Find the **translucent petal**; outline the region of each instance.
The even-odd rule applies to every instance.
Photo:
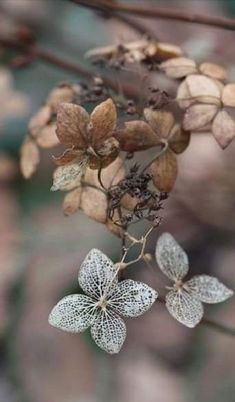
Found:
[[[209,303],[211,304],[225,301],[235,293],[228,288],[216,278],[211,276],[205,275],[198,275],[195,276],[184,284],[185,289],[191,292],[200,300],[205,303]]]
[[[113,292],[113,293],[108,302],[111,308],[112,308],[117,312],[125,316],[130,317],[136,317],[142,314],[148,310],[152,305],[157,298],[158,294],[157,292],[146,284],[129,279],[118,283]]]
[[[61,329],[68,332],[81,332],[87,329],[94,321],[97,316],[97,309],[94,305],[94,301],[89,297],[85,295],[75,294],[64,297],[57,304],[52,310],[49,316],[49,323],[53,326]]]
[[[79,186],[81,181],[81,177],[83,173],[84,173],[87,166],[87,161],[86,159],[82,159],[79,163],[75,163],[63,166],[60,166],[54,171],[53,176],[53,184],[51,188],[51,191],[58,191],[56,190],[65,191],[69,191]]]
[[[79,271],[78,280],[80,285],[84,292],[93,297],[99,299],[105,293],[107,296],[111,294],[118,280],[117,275],[115,275],[116,270],[112,261],[104,254],[100,250],[96,249],[92,249],[88,254],[82,264]]]
[[[171,234],[167,233],[163,233],[159,238],[157,242],[156,249],[156,259],[159,266],[163,273],[171,279],[175,281],[182,280],[188,271],[188,259],[187,255],[184,251],[176,241]]]
[[[167,294],[166,299],[166,306],[170,314],[177,320],[184,325],[190,328],[194,327],[199,323],[203,316],[203,306],[200,300],[183,290],[177,291],[171,291]]]
[[[99,347],[109,353],[114,354],[119,352],[125,340],[126,336],[126,327],[124,321],[117,315],[113,312],[107,309],[100,312],[100,315],[91,327],[91,334],[94,340]]]

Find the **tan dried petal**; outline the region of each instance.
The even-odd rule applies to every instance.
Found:
[[[86,127],[89,121],[89,116],[85,109],[78,105],[67,103],[61,103],[58,109],[57,118],[57,128],[56,133],[59,140],[62,144],[69,146],[76,146],[81,149],[86,148]]]
[[[42,106],[36,114],[30,119],[28,128],[30,133],[33,137],[36,137],[38,133],[49,121],[51,118],[51,110],[50,106],[46,105],[44,106]]]
[[[161,138],[167,139],[174,124],[174,117],[172,113],[170,112],[165,111],[155,110],[149,108],[145,108],[144,111],[144,115],[147,121],[159,139],[163,139]]]
[[[180,108],[183,109],[185,109],[195,102],[195,100],[191,98],[191,95],[190,95],[188,86],[186,82],[186,80],[184,80],[179,86],[177,92],[177,94],[176,98]]]
[[[189,95],[197,101],[203,103],[207,103],[211,104],[220,105],[220,103],[221,91],[217,82],[211,78],[207,77],[208,76],[194,74],[189,76],[185,79],[185,80],[188,87]]]
[[[55,164],[59,166],[63,166],[75,161],[75,160],[79,160],[83,158],[85,156],[83,151],[77,149],[71,148],[66,150],[65,151],[62,155],[61,155],[58,157],[52,157]]]
[[[161,69],[160,70],[164,71],[166,75],[172,78],[181,78],[186,76],[190,74],[193,74],[197,72],[197,67],[195,61],[191,59],[183,57],[175,57],[177,58],[173,58],[161,63],[159,67]]]
[[[89,127],[89,131],[91,135],[91,143],[95,148],[100,145],[108,138],[112,136],[117,124],[117,116],[116,107],[114,103],[111,98],[110,98],[95,107],[95,108],[91,114],[90,119]]]
[[[120,144],[120,148],[124,151],[129,152],[134,152],[146,150],[159,144],[160,144],[159,138],[157,136],[151,128],[146,122],[139,120],[135,121],[130,121],[125,123],[125,128],[119,132],[118,139]]]
[[[170,192],[174,185],[177,175],[177,160],[175,154],[168,148],[164,153],[153,162],[150,168],[151,173],[153,176],[153,182],[156,187],[159,191],[166,192]]]
[[[137,197],[133,197],[129,194],[126,194],[122,197],[121,202],[121,206],[126,209],[130,211],[133,211],[137,205],[139,201]]]
[[[92,169],[97,169],[104,168],[111,164],[117,157],[119,153],[119,144],[117,140],[113,137],[109,137],[96,151],[98,156],[92,154],[89,158],[89,167]]]
[[[56,112],[58,108],[59,104],[64,103],[69,103],[73,101],[74,97],[74,92],[73,88],[69,85],[64,85],[53,89],[50,93],[47,99],[46,103],[52,108],[53,112]]]
[[[23,175],[26,179],[30,178],[35,172],[40,160],[40,156],[38,148],[34,141],[27,137],[22,145],[20,153],[21,154],[20,159],[20,168]]]
[[[215,79],[222,80],[222,81],[226,79],[226,70],[221,66],[217,64],[208,62],[207,62],[200,64],[199,69],[201,73]]]
[[[181,124],[175,124],[171,131],[170,135],[169,144],[170,149],[176,153],[177,154],[179,154],[183,152],[188,147],[190,140],[190,132],[182,129],[183,128],[179,125]]]
[[[69,216],[73,214],[78,210],[80,206],[81,196],[81,191],[82,191],[81,187],[73,190],[66,194],[64,198],[63,207],[64,214],[67,216]]]
[[[231,107],[235,107],[235,84],[227,84],[224,88],[222,94],[222,101],[225,106]]]
[[[221,110],[217,115],[214,120],[212,126],[212,132],[219,145],[220,145],[222,149],[225,149],[231,142],[234,139],[235,135],[235,122],[229,114],[229,113],[224,110]]]
[[[186,130],[190,130],[190,131],[199,129],[210,123],[215,116],[218,110],[217,106],[213,105],[201,104],[197,104],[189,107],[186,111],[183,120],[183,128]]]
[[[105,223],[107,219],[107,213],[108,203],[106,193],[105,195],[102,191],[86,186],[83,189],[81,197],[81,208],[86,215],[92,219],[97,221],[101,223]],[[85,182],[89,182],[86,178],[85,176]]]
[[[179,46],[168,43],[163,42],[159,42],[158,41],[157,46],[156,60],[165,60],[176,57],[180,57],[183,53],[181,48]]]
[[[59,142],[58,138],[56,134],[56,123],[52,123],[48,125],[47,125],[41,129],[35,139],[38,145],[43,148],[51,148],[59,144]]]

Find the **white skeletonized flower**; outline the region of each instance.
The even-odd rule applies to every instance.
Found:
[[[189,267],[187,254],[176,241],[170,233],[164,233],[159,238],[156,247],[156,259],[159,266],[163,273],[174,282],[173,286],[169,288],[170,290],[166,297],[166,306],[170,314],[181,323],[190,328],[194,327],[201,321],[204,312],[202,302],[212,304],[225,301],[234,294],[234,292],[221,283],[217,278],[207,275],[197,275],[185,282],[183,282],[184,277],[187,275]]]
[[[126,327],[124,322],[118,314],[127,317],[136,317],[147,311],[155,301],[158,295],[156,291],[151,288],[146,284],[129,279],[118,282],[117,272],[118,264],[115,265],[111,260],[98,249],[92,249],[87,255],[80,268],[78,279],[79,284],[85,294],[75,294],[64,297],[52,310],[49,316],[49,323],[54,326],[68,332],[82,332],[90,327],[92,336],[97,345],[102,349],[111,354],[119,352],[126,337]]]

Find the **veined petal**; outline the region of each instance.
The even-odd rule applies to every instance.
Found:
[[[157,242],[155,256],[156,254],[156,260],[160,268],[164,274],[174,281],[182,280],[186,275],[189,269],[188,262],[188,258],[186,253],[176,241],[171,234],[167,233],[163,233],[159,238]]]
[[[72,146],[74,145],[82,149],[86,148],[86,127],[89,121],[89,116],[85,109],[81,106],[69,103],[61,103],[58,108],[57,117],[57,129],[56,133],[58,138],[61,143],[68,146]]]
[[[192,328],[196,326],[201,320],[203,316],[203,306],[200,300],[183,290],[177,291],[171,291],[167,294],[166,299],[166,306],[170,314],[178,321],[187,327]]]
[[[222,302],[226,300],[231,297],[235,293],[230,289],[228,288],[216,278],[208,275],[196,275],[190,280],[185,283],[184,287],[193,294],[200,300],[205,303],[209,303],[210,304]]]
[[[82,264],[80,268],[78,278],[79,284],[85,293],[89,295],[98,299],[106,293],[107,296],[111,294],[118,280],[116,273],[116,269],[112,261],[104,254],[100,250],[96,249],[92,249],[88,254]]]
[[[93,300],[89,297],[85,295],[74,294],[65,297],[57,303],[57,304],[52,310],[49,316],[49,323],[53,326],[61,329],[68,332],[81,332],[85,330],[93,323],[97,316],[97,309]]]
[[[90,119],[89,129],[91,134],[91,141],[93,146],[95,147],[103,143],[103,141],[112,136],[117,124],[117,116],[116,107],[114,103],[111,98],[110,98],[95,107],[95,108],[91,114]]]
[[[145,108],[144,111],[144,115],[147,121],[152,129],[156,134],[159,138],[163,138],[167,139],[174,124],[174,117],[172,113],[167,111],[155,110],[153,110],[149,108]]]
[[[158,294],[154,289],[143,283],[129,279],[118,283],[114,290],[112,295],[108,301],[109,306],[122,315],[128,317],[136,317],[141,315],[149,309],[157,298]]]
[[[98,346],[102,349],[111,354],[114,354],[119,352],[125,340],[126,336],[126,327],[124,322],[118,315],[111,311],[106,309],[106,310],[100,312],[100,314],[94,323],[91,327],[91,333],[92,337]]]

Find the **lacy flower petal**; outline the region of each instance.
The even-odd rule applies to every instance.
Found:
[[[214,303],[222,302],[226,300],[232,296],[234,292],[228,288],[216,278],[211,276],[205,275],[197,275],[190,280],[185,283],[185,288],[192,293],[200,300],[205,303],[213,304]]]
[[[163,273],[167,276],[174,281],[182,280],[187,273],[189,268],[188,265],[188,259],[187,255],[184,251],[176,241],[171,234],[167,233],[163,233],[159,238],[157,242],[156,251],[156,259],[159,266]]]
[[[65,297],[57,303],[57,304],[52,310],[49,316],[49,323],[53,326],[61,329],[68,332],[81,332],[87,329],[94,321],[97,315],[97,310],[94,305],[94,301],[89,297],[85,295],[74,294]]]
[[[99,347],[109,353],[114,354],[119,352],[125,340],[126,336],[126,327],[124,321],[116,314],[108,310],[104,310],[106,311],[101,311],[99,316],[91,327],[91,334],[94,340]]]
[[[188,293],[183,290],[177,291],[171,291],[167,294],[166,299],[166,306],[170,314],[178,321],[182,324],[190,328],[194,327],[199,323],[203,316],[203,306],[199,299]]]
[[[82,149],[86,148],[86,127],[89,121],[89,116],[85,109],[81,106],[69,103],[61,103],[58,109],[57,118],[57,129],[56,133],[58,138],[61,143],[65,145],[70,146],[76,145],[78,147]]]
[[[111,137],[116,127],[117,121],[117,114],[115,105],[111,98],[110,98],[95,107],[95,108],[91,114],[89,127],[91,134],[91,139],[92,145],[96,147],[98,145],[108,138]]]
[[[117,275],[115,275],[116,270],[112,261],[104,254],[100,250],[96,249],[92,249],[88,254],[82,264],[79,273],[78,278],[79,284],[85,293],[91,296],[99,299],[104,293],[108,295],[112,293],[113,289],[116,285],[118,280]]]
[[[121,282],[117,285],[111,297],[108,302],[109,306],[122,315],[128,317],[136,317],[144,313],[150,308],[157,298],[158,294],[157,292],[146,284],[129,279]]]

